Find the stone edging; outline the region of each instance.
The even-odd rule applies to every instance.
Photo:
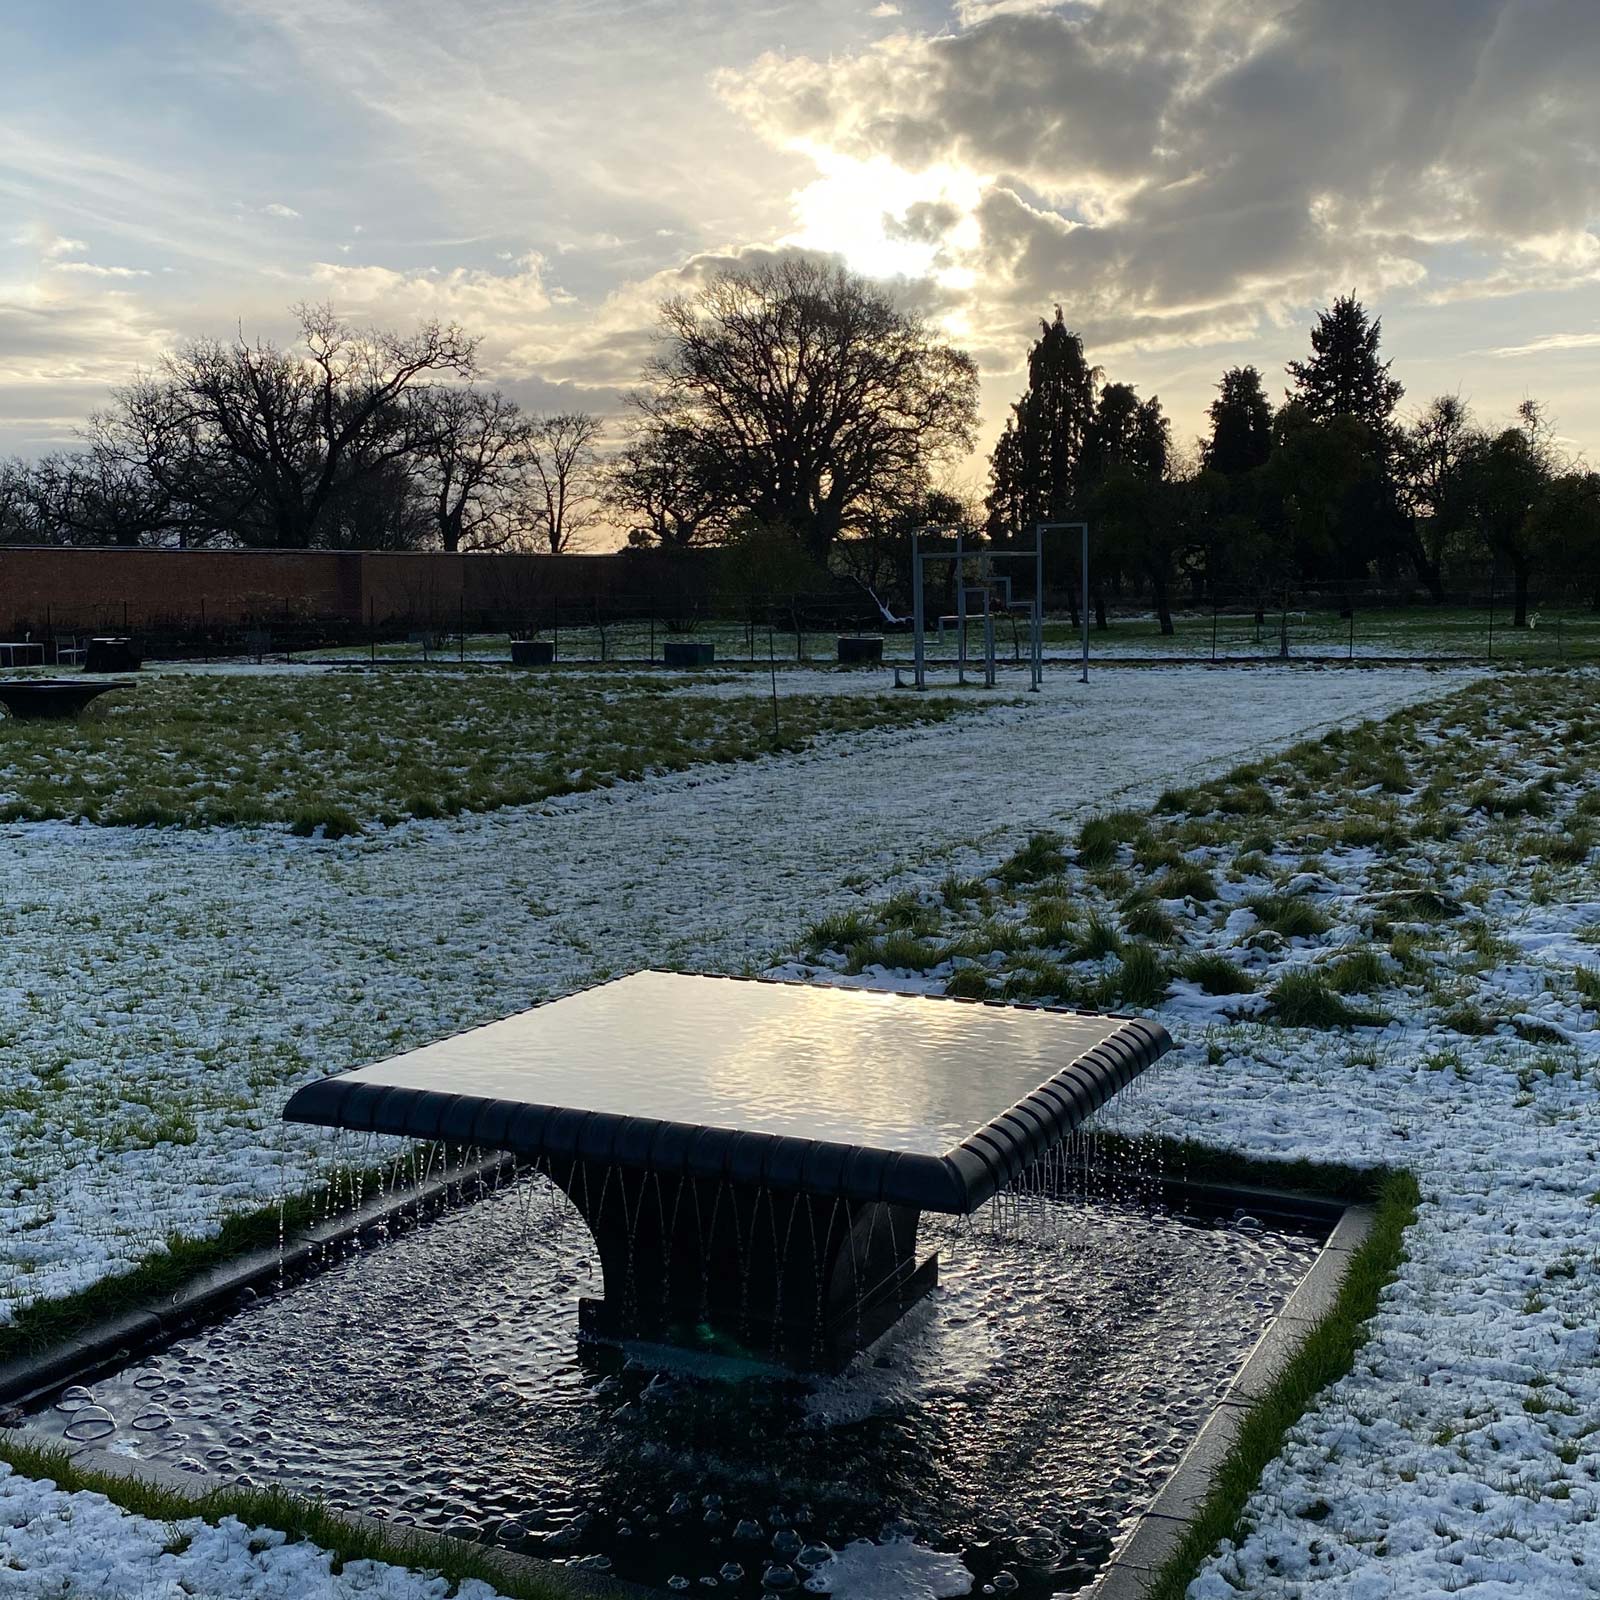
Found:
[[[1244,1418],[1264,1395],[1309,1333],[1325,1318],[1339,1296],[1352,1253],[1364,1243],[1374,1223],[1375,1207],[1356,1204],[1347,1206],[1305,1278],[1255,1346],[1215,1410],[1158,1494],[1115,1548],[1099,1578],[1084,1592],[1082,1600],[1142,1600],[1186,1533],[1211,1490],[1217,1471],[1233,1444]]]

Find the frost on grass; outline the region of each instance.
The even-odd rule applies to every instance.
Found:
[[[683,694],[673,680],[634,675],[544,677],[400,669],[232,674],[172,672],[151,676],[74,723],[0,721],[0,821],[82,820],[112,825],[226,826],[279,823],[298,833],[337,837],[408,818],[434,818],[522,805],[705,764],[736,762],[804,745],[823,735],[938,720],[960,709],[951,699],[790,692],[786,686],[775,725],[772,701],[748,678],[717,697]]]
[[[1151,813],[1104,815],[1068,836],[1039,837],[998,867],[815,928],[806,957],[780,970],[839,982],[1151,1011],[1169,1024],[1181,1048],[1158,1072],[1146,1108],[1168,1132],[1263,1155],[1410,1166],[1425,1196],[1398,1280],[1390,1286],[1353,1369],[1297,1425],[1250,1503],[1240,1541],[1217,1552],[1191,1590],[1191,1600],[1328,1595],[1359,1600],[1465,1592],[1549,1597],[1600,1593],[1600,1016],[1600,888],[1593,819],[1600,815],[1600,730],[1591,675],[1559,674],[1479,685],[1436,708],[1329,734],[1211,782],[1164,793]]]
[[[973,701],[975,713],[929,726],[885,726],[861,705],[851,714],[870,724],[758,762],[714,763],[487,814],[415,822],[338,841],[295,839],[282,830],[101,828],[45,823],[6,828],[0,888],[15,933],[0,952],[0,1142],[0,1320],[34,1299],[63,1294],[133,1264],[169,1234],[207,1234],[224,1215],[314,1184],[329,1144],[314,1130],[285,1128],[277,1113],[298,1082],[441,1037],[613,973],[648,964],[758,971],[799,940],[810,919],[856,912],[855,938],[875,936],[863,896],[904,887],[899,932],[909,940],[940,937],[923,908],[959,904],[1035,832],[1054,826],[1065,859],[1086,813],[1149,805],[1165,786],[1205,784],[1232,761],[1306,731],[1442,693],[1452,679],[1431,673],[1316,674],[1271,670],[1203,679],[1208,716],[1195,717],[1196,680],[1180,674],[1105,673],[1088,690],[1056,677],[1021,705]],[[1121,906],[1141,869],[1111,863],[1127,881],[1099,921],[1030,892],[1058,869],[1048,851],[1032,849],[1011,870],[1046,930],[1074,926],[1090,948],[1126,945]],[[108,1509],[91,1545],[58,1528],[38,1557],[51,1572],[85,1577],[122,1522]],[[1174,854],[1158,872],[1155,902],[1208,891]],[[1191,1057],[1201,1131],[1227,1096]],[[993,931],[969,930],[981,953],[1028,936],[995,917]],[[1303,1137],[1305,1119],[1261,1095],[1261,1118],[1282,1112],[1289,1141]],[[289,1589],[318,1597],[341,1593],[338,1580],[312,1583],[306,1567]],[[187,1582],[186,1553],[162,1557],[158,1581]],[[45,1514],[41,1489],[13,1485],[30,1516]],[[1241,1057],[1238,1070],[1276,1084],[1277,1068]],[[821,692],[821,676],[795,674],[783,692]],[[1137,956],[1131,977],[1154,986],[1160,966]],[[66,1496],[60,1510],[72,1514],[96,1497]],[[212,675],[274,681],[285,673]],[[1135,721],[1153,737],[1129,744]]]

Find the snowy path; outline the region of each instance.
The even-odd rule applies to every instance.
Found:
[[[281,1103],[296,1083],[450,1033],[608,974],[652,963],[727,970],[766,965],[826,913],[1001,856],[1030,830],[1115,805],[1146,805],[1164,788],[1232,765],[1334,722],[1380,715],[1459,685],[1463,674],[1264,671],[1099,673],[1089,688],[1053,678],[1045,695],[922,730],[844,737],[803,754],[620,786],[521,811],[403,826],[381,837],[328,842],[291,839],[283,830],[191,832],[38,825],[4,829],[0,894],[13,928],[0,953],[0,1128],[6,1153],[0,1179],[0,1318],[17,1302],[73,1290],[135,1259],[172,1231],[205,1231],[223,1211],[247,1208],[307,1182],[325,1138],[278,1122]]]

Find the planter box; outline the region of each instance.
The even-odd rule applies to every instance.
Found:
[[[511,658],[514,665],[523,666],[548,665],[554,662],[554,645],[553,641],[535,640],[512,640],[511,645]]]
[[[117,673],[141,670],[142,659],[133,641],[129,638],[102,637],[90,639],[84,659],[84,671],[92,673]]]
[[[837,659],[840,664],[882,663],[884,642],[882,636],[838,636],[837,641]]]
[[[663,662],[670,667],[690,668],[707,667],[714,663],[714,645],[708,641],[676,639],[663,642]]]

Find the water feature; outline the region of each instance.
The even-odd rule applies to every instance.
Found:
[[[65,1437],[235,1480],[293,1488],[341,1506],[667,1587],[772,1595],[799,1587],[882,1600],[886,1562],[923,1567],[921,1593],[1070,1593],[1090,1582],[1128,1521],[1149,1502],[1320,1248],[1315,1229],[1272,1228],[1170,1180],[1152,1139],[1103,1140],[1099,1129],[1169,1042],[1158,1026],[1122,1019],[735,980],[642,974],[298,1092],[287,1115],[342,1128],[327,1209],[355,1203],[397,1133],[460,1146],[469,1171],[483,1152],[508,1152],[442,1213],[422,1202],[351,1234],[299,1281],[290,1280],[120,1371],[50,1397],[33,1420]]]
[[[779,1374],[685,1356],[675,1370],[577,1341],[577,1295],[599,1287],[599,1263],[578,1213],[543,1176],[528,1174],[442,1217],[343,1252],[318,1275],[256,1299],[234,1316],[48,1405],[32,1420],[56,1432],[233,1478],[325,1495],[332,1504],[495,1542],[665,1587],[672,1579],[742,1597],[790,1588],[851,1541],[914,1536],[987,1584],[1036,1596],[1087,1584],[1127,1519],[1149,1501],[1319,1247],[1312,1234],[1269,1229],[1233,1213],[1179,1217],[1153,1203],[1111,1199],[1155,1193],[1159,1174],[1146,1165],[1086,1166],[1087,1138],[1047,1178],[1002,1195],[968,1219],[929,1217],[923,1226],[944,1267],[940,1284],[902,1323],[838,1374]],[[873,1594],[879,1554],[859,1577],[860,1560],[822,1566],[842,1593]]]
[[[839,1366],[903,1315],[937,1282],[937,1257],[916,1260],[922,1213],[970,1214],[1040,1160],[1171,1046],[1164,1029],[1150,1021],[857,990],[643,971],[393,1059],[305,1086],[289,1100],[285,1120],[473,1144],[534,1158],[581,1211],[596,1244],[605,1295],[583,1299],[580,1327],[590,1338],[651,1339],[688,1347],[729,1344],[797,1366]]]

